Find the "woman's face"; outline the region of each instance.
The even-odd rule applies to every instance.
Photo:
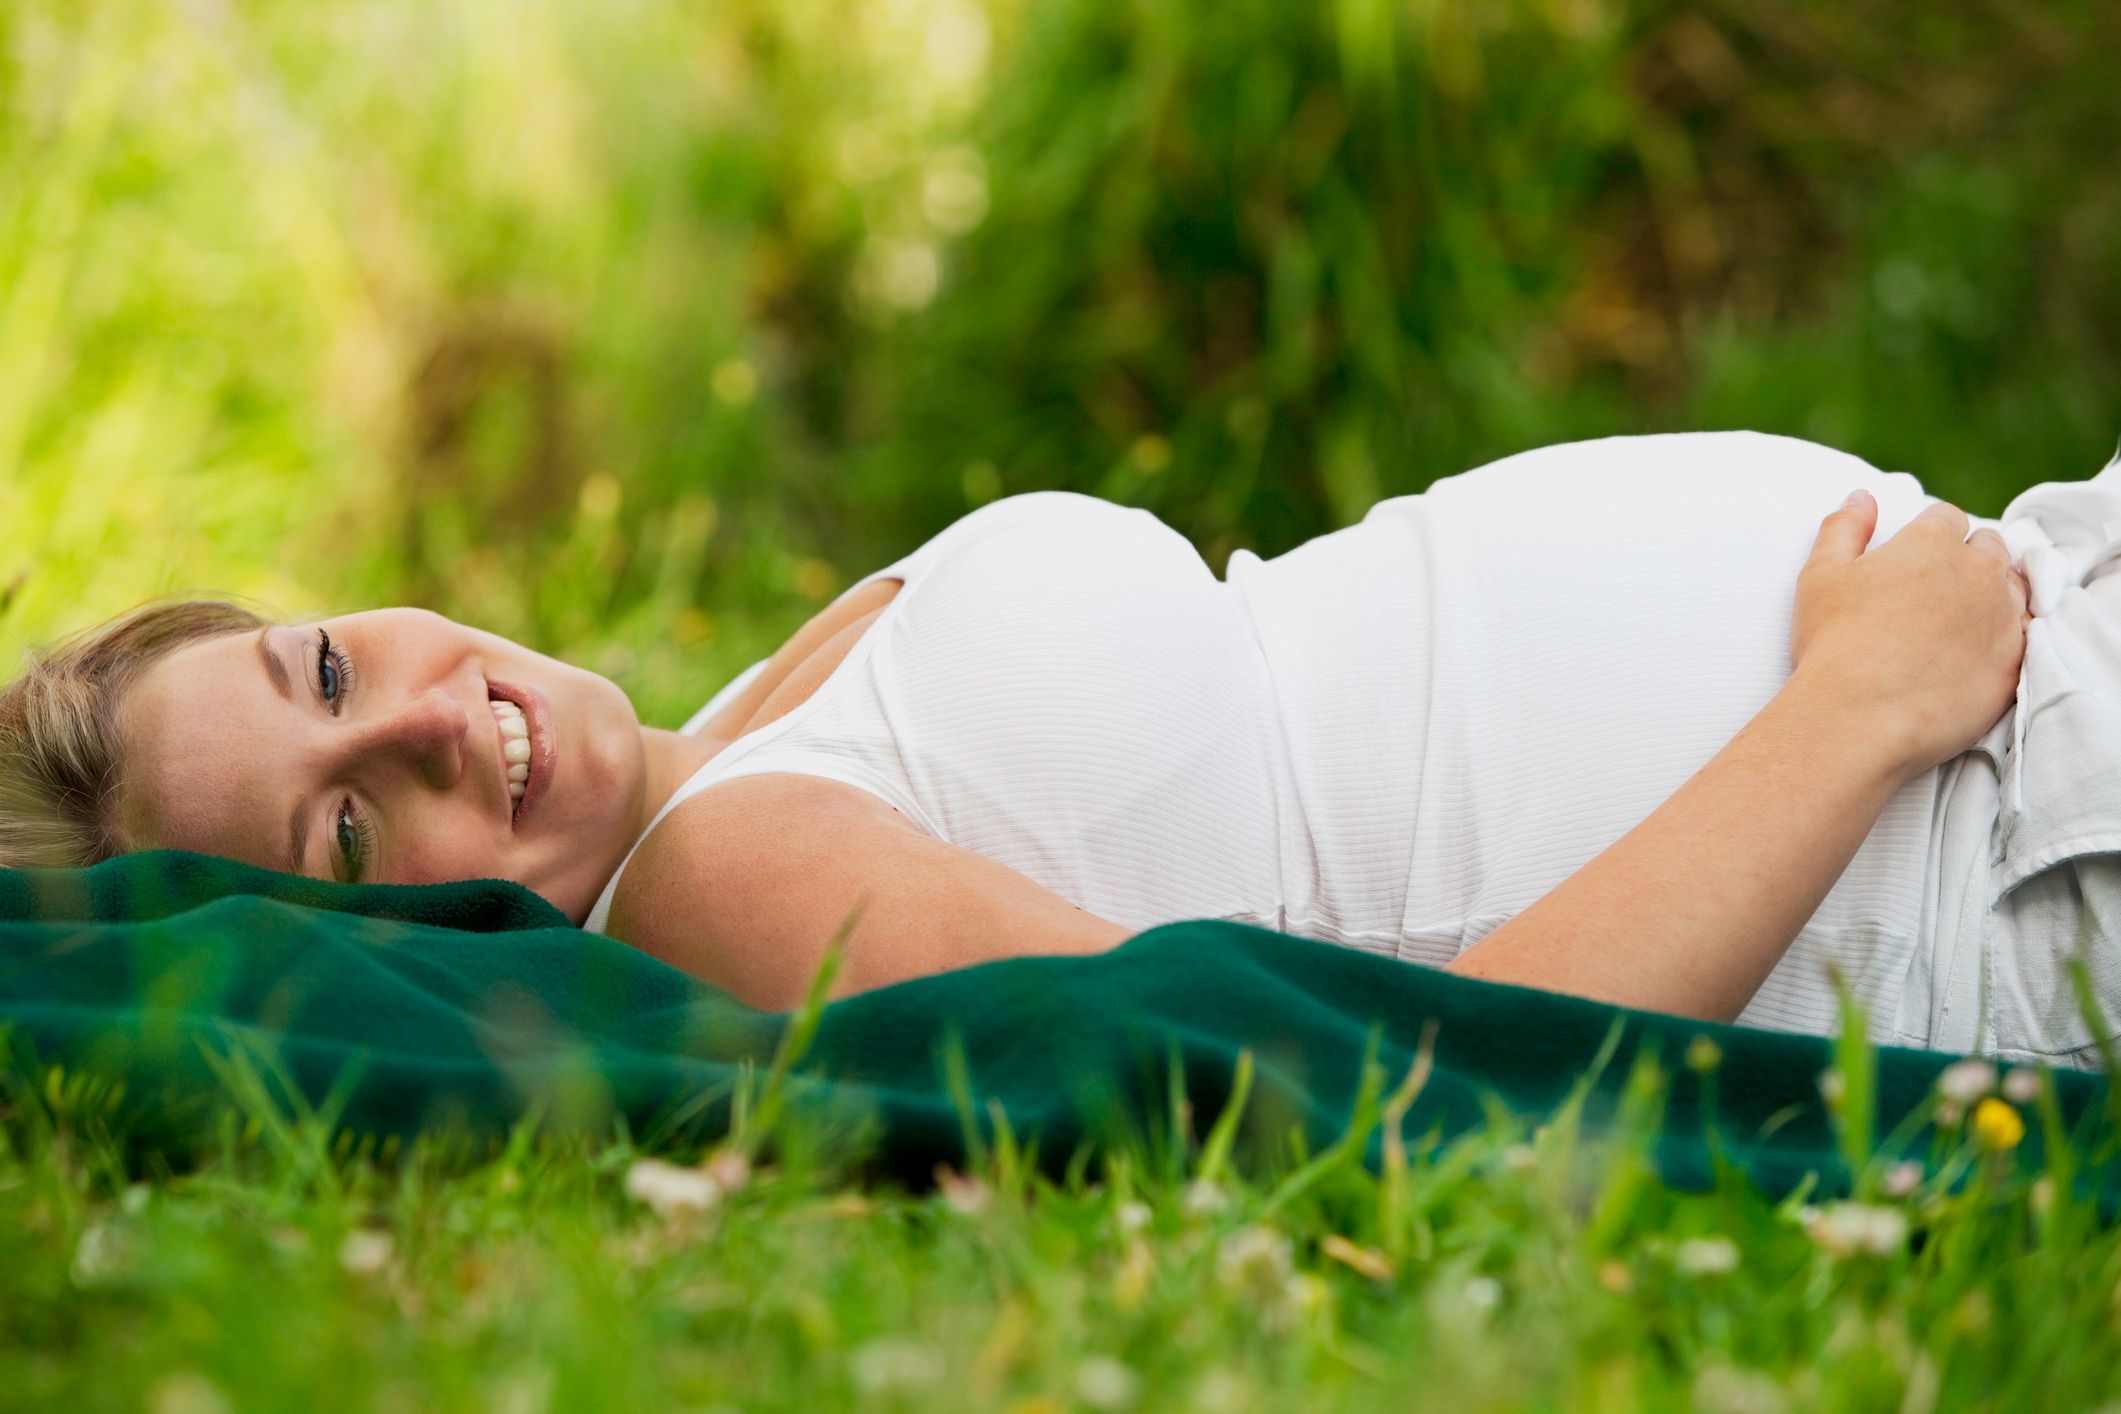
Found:
[[[644,823],[645,765],[642,731],[628,698],[611,681],[421,609],[384,609],[189,644],[144,669],[126,695],[120,725],[126,745],[120,810],[127,839],[137,846],[191,849],[322,879],[400,884],[502,877],[528,886],[580,921]],[[529,775],[520,805],[510,796],[507,743],[519,730],[488,705],[498,698],[516,703],[527,727]]]

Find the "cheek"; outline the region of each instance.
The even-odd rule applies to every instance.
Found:
[[[505,877],[508,869],[490,832],[468,822],[438,814],[418,822],[414,831],[402,835],[388,875],[391,882],[414,884],[454,882],[472,878]]]
[[[600,679],[577,699],[576,710],[570,714],[573,740],[562,744],[562,767],[571,778],[564,790],[568,815],[584,820],[625,815],[628,792],[641,768],[641,732],[628,702],[616,688]]]
[[[416,885],[455,882],[472,877],[481,877],[489,871],[475,871],[469,874],[446,867],[438,867],[432,855],[423,852],[414,856],[394,872],[389,882]]]

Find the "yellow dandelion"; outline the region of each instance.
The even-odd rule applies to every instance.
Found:
[[[1172,461],[1173,451],[1170,441],[1159,434],[1147,433],[1138,437],[1130,447],[1129,458],[1138,470],[1146,474],[1157,474],[1166,469]]]
[[[711,375],[711,386],[715,396],[727,404],[740,407],[752,401],[758,390],[758,375],[753,365],[746,358],[730,357],[717,364]]]
[[[616,515],[623,501],[623,490],[620,482],[611,474],[599,472],[588,476],[582,484],[578,496],[578,511],[583,520],[593,522],[608,521]]]
[[[697,607],[690,607],[678,613],[674,625],[676,640],[683,646],[696,646],[705,642],[713,636],[715,627],[713,617]]]
[[[1972,1113],[1971,1128],[1977,1143],[1986,1151],[1997,1153],[2013,1150],[2024,1138],[2025,1125],[2016,1108],[2006,1101],[1988,1096],[1978,1103]]]
[[[805,558],[794,566],[792,578],[797,593],[810,600],[821,601],[831,596],[838,587],[838,574],[831,564],[819,558]]]

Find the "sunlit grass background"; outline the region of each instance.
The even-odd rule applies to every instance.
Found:
[[[2107,0],[1987,0],[1983,3],[1336,0],[599,0],[10,2],[0,23],[0,668],[20,646],[168,591],[227,590],[288,613],[419,602],[609,672],[654,720],[677,719],[841,585],[997,494],[1062,485],[1152,507],[1220,563],[1239,544],[1270,553],[1358,515],[1370,501],[1532,444],[1616,432],[1746,425],[1832,441],[1991,515],[2021,485],[2095,471],[2121,432],[2121,169],[2111,161],[2121,11]]]
[[[849,580],[999,494],[1067,486],[1154,508],[1209,556],[1282,550],[1392,494],[1529,445],[1612,432],[1750,426],[1834,442],[1986,515],[2026,484],[2094,472],[2121,435],[2121,5],[2090,0],[542,0],[9,0],[0,7],[0,674],[20,647],[171,591],[236,592],[287,614],[419,602],[610,673],[653,720],[675,721]],[[1110,1163],[1056,1184],[999,1160],[926,1196],[880,1191],[775,1151],[696,1210],[656,1217],[626,1195],[631,1141],[568,1152],[520,1141],[475,1164],[335,1162],[324,1130],[273,1127],[181,1172],[48,1115],[44,1091],[9,1083],[0,1122],[0,1402],[182,1410],[291,1407],[1203,1408],[1370,1406],[1777,1409],[2087,1406],[2114,1395],[2121,1236],[2073,1197],[2061,1145],[2042,1188],[2001,1149],[1951,1161],[1970,1186],[1873,1174],[1873,1207],[1771,1206],[1738,1182],[1692,1197],[1647,1180],[1640,1134],[1586,1155],[1565,1123],[1535,1138],[1508,1122],[1381,1177],[1350,1166],[1286,1203],[1273,1173],[1220,1172],[1198,1151],[1153,1174]],[[1840,1217],[1888,1230],[1850,1245]]]

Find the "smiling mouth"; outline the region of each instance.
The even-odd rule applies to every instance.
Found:
[[[509,801],[511,829],[518,828],[548,787],[556,764],[551,710],[543,694],[533,687],[488,681],[488,695],[500,745],[500,764]]]

